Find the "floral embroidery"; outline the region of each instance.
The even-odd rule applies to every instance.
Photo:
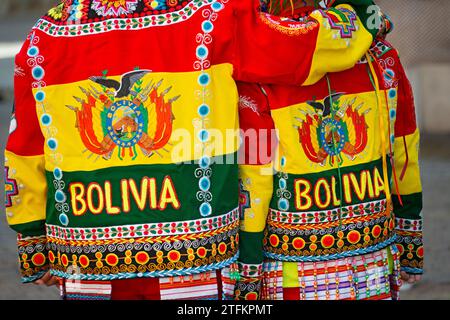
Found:
[[[308,224],[323,223],[337,221],[340,219],[346,219],[359,217],[372,215],[386,211],[386,199],[353,205],[340,208],[335,208],[331,210],[321,211],[299,212],[284,212],[271,209],[270,216],[270,220],[282,223],[297,224]]]
[[[149,236],[154,236],[161,237],[166,236],[183,235],[189,233],[199,233],[210,232],[216,229],[225,227],[234,224],[238,219],[238,210],[236,209],[228,213],[216,217],[185,221],[161,223],[156,223],[133,225],[128,225],[104,227],[90,228],[67,228],[51,225],[47,225],[47,236],[63,240],[102,240],[124,238],[129,238]]]

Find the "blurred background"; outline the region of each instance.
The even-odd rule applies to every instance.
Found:
[[[450,12],[450,0],[375,0],[392,19],[396,27],[389,39],[399,51],[414,88],[418,119],[422,132],[421,154],[422,176],[424,193],[425,239],[426,260],[425,265],[425,274],[422,282],[402,292],[401,299],[450,299],[450,198],[449,194],[450,182],[450,28],[447,20]],[[59,1],[53,0],[0,0],[0,149],[3,150],[7,136],[12,105],[13,88],[12,81],[14,65],[13,58],[18,51],[27,34],[38,18]],[[14,233],[8,229],[3,207],[0,207],[0,299],[58,299],[59,294],[57,289],[20,284],[17,268],[17,254]],[[0,181],[3,181],[3,170],[1,170]],[[0,183],[0,194],[4,193]]]

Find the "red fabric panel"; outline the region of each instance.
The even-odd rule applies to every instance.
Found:
[[[249,1],[236,1],[238,21],[234,31],[237,42],[237,53],[235,67],[235,79],[246,82],[280,84],[302,84],[308,77],[311,67],[313,55],[315,51],[317,42],[319,27],[318,23],[312,30],[300,35],[288,35],[266,24],[260,17],[258,0],[253,0]],[[253,9],[248,7],[253,5]]]
[[[111,299],[114,300],[161,300],[159,282],[159,278],[141,278],[135,279],[115,280],[111,281],[112,288]]]
[[[319,82],[313,85],[300,87],[298,86],[271,86],[267,88],[271,109],[277,109],[305,102],[306,101],[314,99],[319,100],[323,99],[329,95],[329,90],[326,78],[322,78]],[[328,74],[330,80],[331,88],[333,91],[351,94],[366,92],[370,92],[374,90],[369,77],[365,64],[358,64],[352,69],[342,72]]]
[[[395,136],[400,137],[412,134],[417,130],[417,126],[414,97],[412,87],[398,56],[397,55],[398,64],[397,62],[398,68],[397,75],[399,78],[398,94],[397,117],[395,125]]]
[[[300,300],[300,288],[283,288],[283,300],[288,301],[296,301]]]

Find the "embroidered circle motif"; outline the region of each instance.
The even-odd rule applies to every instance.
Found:
[[[210,110],[209,106],[205,104],[202,104],[199,108],[198,110],[198,114],[203,117],[208,115],[210,111]]]
[[[201,45],[197,47],[196,54],[199,59],[204,59],[208,57],[209,52],[208,48],[204,45]]]
[[[210,165],[210,158],[206,156],[205,156],[200,159],[199,164],[200,168],[205,169],[209,167]]]
[[[279,198],[278,205],[279,209],[285,211],[289,209],[289,203],[287,199],[281,198],[280,200]]]
[[[41,123],[45,126],[49,126],[51,124],[52,120],[51,116],[47,114],[43,114],[45,115],[42,115],[41,119]]]
[[[205,73],[204,73],[200,75],[198,79],[199,84],[203,86],[207,86],[210,82],[210,78],[209,74]]]
[[[210,188],[210,179],[208,177],[204,177],[199,180],[199,188],[203,191],[208,191]]]
[[[201,142],[205,142],[209,140],[209,132],[206,130],[201,130],[198,135],[199,139]]]
[[[55,179],[60,180],[62,179],[63,175],[62,170],[59,168],[55,168],[53,172]]]
[[[38,91],[37,93],[36,91],[35,97],[36,101],[41,102],[43,102],[45,99],[45,93],[42,91]]]
[[[45,74],[43,67],[37,66],[32,69],[32,75],[35,80],[42,80]]]
[[[61,190],[57,190],[55,193],[55,200],[60,203],[64,203],[66,200],[66,196]]]
[[[200,208],[200,212],[202,216],[208,216],[212,213],[212,209],[211,205],[207,202],[205,202],[201,204]]]
[[[52,150],[56,150],[58,145],[57,140],[53,138],[49,138],[51,139],[48,139],[47,143],[48,147]]]
[[[59,219],[60,223],[65,226],[67,226],[69,224],[69,220],[67,215],[65,214],[60,214]]]
[[[31,57],[36,57],[39,53],[39,49],[35,46],[33,46],[29,48],[27,54]]]

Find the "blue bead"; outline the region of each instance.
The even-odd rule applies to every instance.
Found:
[[[53,172],[53,174],[55,178],[55,179],[60,180],[62,179],[63,175],[63,173],[61,169],[59,168],[55,168]]]
[[[395,98],[397,94],[395,89],[391,89],[390,91],[389,89],[389,97],[391,98]]]
[[[201,59],[205,59],[208,56],[209,52],[208,48],[206,46],[202,45],[201,45],[199,46],[198,46],[196,51],[197,57]]]
[[[217,12],[223,9],[224,7],[222,3],[218,2],[214,2],[211,6],[212,9],[216,12]]]
[[[201,130],[198,135],[198,136],[200,140],[200,141],[205,142],[209,139],[209,132],[206,130]]]
[[[395,109],[391,109],[390,112],[390,118],[393,119],[396,117],[396,110]]]
[[[212,211],[212,208],[210,204],[208,203],[204,203],[200,206],[199,210],[201,215],[204,217],[211,215]]]
[[[204,73],[199,76],[198,81],[200,85],[204,86],[208,85],[210,81],[210,76],[206,73]]]
[[[204,117],[208,115],[210,111],[210,107],[208,105],[204,104],[202,104],[198,109],[198,114],[203,117]]]
[[[41,102],[45,100],[45,93],[42,91],[38,91],[37,93],[36,91],[35,97],[36,101]]]
[[[32,71],[33,78],[36,80],[41,80],[44,76],[45,73],[43,68],[39,66],[37,66],[33,68]]]
[[[286,187],[286,180],[284,179],[280,179],[279,182],[279,186],[281,189],[285,189]]]
[[[289,209],[289,202],[285,199],[280,199],[278,202],[278,206],[280,210],[285,211]]]
[[[208,33],[212,31],[214,27],[214,26],[211,22],[207,20],[202,23],[202,30],[206,33]]]
[[[36,47],[34,46],[29,48],[27,53],[30,57],[34,57],[38,55],[39,51],[40,50]]]
[[[57,140],[53,138],[50,138],[47,142],[48,147],[52,150],[55,150],[57,147]]]
[[[42,115],[41,119],[41,123],[45,126],[47,126],[51,124],[52,120],[51,116],[47,114],[43,114],[45,115]]]
[[[210,163],[211,163],[211,159],[209,157],[205,156],[200,159],[199,164],[200,168],[205,169],[208,167],[209,167]]]

